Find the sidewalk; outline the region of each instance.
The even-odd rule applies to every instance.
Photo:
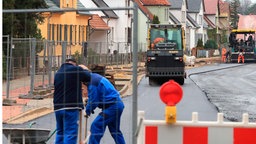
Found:
[[[4,105],[4,101],[11,101],[16,103],[13,103],[9,106],[2,106],[2,120],[3,122],[11,118],[21,114],[27,111],[32,109],[37,108],[36,103],[41,104],[42,101],[38,101],[30,99],[20,99],[19,96],[22,95],[26,95],[29,93],[30,89],[30,81],[31,77],[29,76],[27,76],[19,79],[11,80],[9,86],[9,95],[8,100],[6,94],[7,87],[7,83],[5,82],[3,82],[2,87],[2,97],[3,103]],[[43,84],[44,83],[44,85],[48,84],[48,79],[45,75],[44,81],[43,83],[43,76],[41,75],[35,75],[34,80],[34,86],[37,87]],[[30,102],[34,103],[34,105],[29,105]],[[48,105],[50,104],[45,104]]]

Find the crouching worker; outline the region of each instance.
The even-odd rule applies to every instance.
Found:
[[[122,133],[120,129],[120,121],[121,117],[124,107],[121,97],[119,93],[114,87],[110,81],[104,77],[96,73],[91,73],[91,81],[87,84],[88,92],[88,101],[86,107],[86,113],[87,117],[94,113],[95,108],[99,108],[102,110],[94,120],[91,125],[90,132],[91,133],[88,144],[100,144],[100,141],[103,136],[107,126],[116,144],[125,144],[125,141]],[[85,70],[88,67],[84,67]]]
[[[81,112],[81,109],[84,109],[84,106],[82,98],[82,82],[89,82],[91,77],[89,72],[80,67],[76,65],[75,59],[66,59],[66,63],[62,64],[60,68],[55,75],[54,80],[54,96],[53,101],[56,120],[56,135],[55,144],[77,144],[78,126],[79,116],[79,112]]]

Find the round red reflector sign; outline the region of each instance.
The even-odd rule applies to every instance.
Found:
[[[163,84],[160,88],[160,92],[159,92],[161,100],[167,105],[170,106],[174,106],[181,100],[183,93],[183,91],[181,87],[178,83],[173,80],[171,80]]]

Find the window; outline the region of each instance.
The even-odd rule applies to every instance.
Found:
[[[69,41],[70,39],[70,45],[72,45],[73,39],[72,37],[73,33],[72,29],[73,25],[70,25],[70,34],[69,32],[70,36],[69,39],[70,37]]]
[[[48,24],[48,28],[47,29],[49,33],[48,32],[47,39],[50,40],[51,40],[52,30],[52,25],[50,24]]]
[[[132,36],[131,33],[132,35],[131,29],[132,28],[128,27],[127,39],[127,43],[131,43],[132,41]]]
[[[55,25],[53,23],[52,25],[52,39],[54,42],[55,38],[55,27],[54,29]]]
[[[56,41],[57,39],[57,44],[59,44],[60,38],[59,40],[60,36],[59,38],[60,31],[59,28],[59,24],[57,24],[56,31],[57,36]]]
[[[62,38],[62,30],[63,32],[62,27],[64,26],[60,25],[59,28],[60,26],[60,37],[59,38],[61,44]]]
[[[68,37],[68,26],[66,25],[64,25],[64,41],[68,42],[67,41]]]
[[[81,41],[81,31],[80,33],[81,29],[81,26],[79,24],[78,29],[78,42],[80,45]]]
[[[79,24],[79,31],[78,29],[79,36],[78,40],[79,38],[79,44],[82,44],[83,41],[84,43],[85,39],[85,28],[87,27],[83,26],[80,26]]]
[[[74,38],[75,46],[77,43],[77,25],[74,26],[74,32],[75,30],[74,35],[75,37]]]

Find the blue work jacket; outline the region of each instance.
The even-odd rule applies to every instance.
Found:
[[[82,97],[82,82],[89,82],[91,77],[90,72],[85,70],[78,66],[75,66],[69,63],[63,63],[60,68],[55,75],[54,80],[54,97],[53,101],[54,105],[54,110],[67,109],[84,109],[84,107]]]

